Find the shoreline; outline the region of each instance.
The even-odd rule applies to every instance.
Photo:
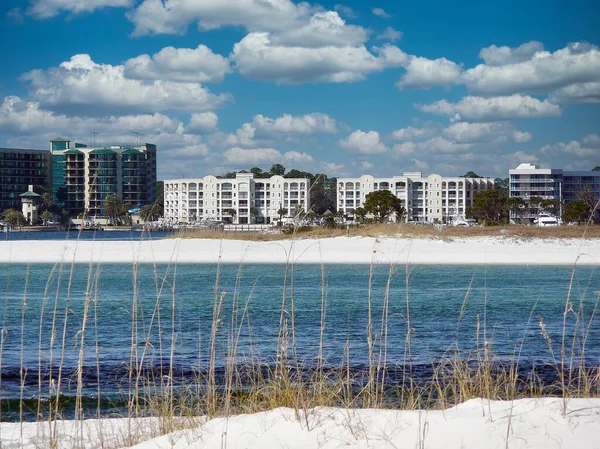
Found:
[[[600,239],[522,239],[509,236],[497,237],[478,237],[443,239],[422,238],[360,237],[341,237],[268,241],[227,240],[213,239],[171,239],[132,241],[98,240],[26,240],[0,241],[0,263],[196,263],[213,264],[217,263],[298,264],[391,264],[500,265],[600,265]]]

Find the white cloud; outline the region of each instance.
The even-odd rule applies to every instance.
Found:
[[[227,134],[219,133],[213,136],[212,137],[212,143],[218,146],[248,147],[252,147],[260,145],[255,140],[256,129],[251,123],[245,123],[233,134]]]
[[[248,33],[240,42],[235,44],[230,59],[235,62],[237,70],[243,75],[249,78],[273,81],[283,83],[299,83],[324,81],[331,82],[348,82],[364,79],[367,74],[380,71],[386,68],[398,66],[402,64],[406,58],[406,54],[396,47],[388,45],[376,49],[377,54],[370,53],[364,45],[343,47],[328,46],[316,48],[285,46],[275,44],[271,35],[264,32]]]
[[[388,18],[392,17],[383,9],[378,7],[374,7],[376,8],[372,8],[372,13],[377,16],[384,18]]]
[[[318,113],[313,113],[300,116],[294,116],[289,114],[285,114],[280,117],[274,119],[260,115],[255,116],[252,124],[256,130],[267,134],[276,133],[301,134],[333,134],[337,132],[336,121],[327,115]]]
[[[400,89],[426,89],[440,85],[447,85],[455,83],[459,80],[461,71],[461,66],[444,58],[440,58],[433,60],[421,57],[409,56],[408,63],[404,65],[406,72],[395,85]]]
[[[493,66],[482,64],[465,71],[462,76],[462,81],[471,92],[487,95],[521,93],[546,93],[569,85],[597,81],[600,70],[600,49],[596,46],[584,43],[574,43],[552,53],[545,51],[537,51],[528,59],[522,62],[510,63],[499,66]]]
[[[418,144],[412,141],[407,141],[400,144],[397,144],[393,146],[392,151],[397,154],[402,155],[406,155],[414,153],[418,148]]]
[[[59,110],[69,110],[81,115],[102,115],[109,111],[113,113],[125,112],[166,111],[200,111],[214,108],[231,98],[228,94],[215,95],[199,84],[156,80],[152,82],[145,82],[126,78],[123,65],[97,64],[86,54],[74,55],[69,61],[61,63],[59,67],[46,70],[34,70],[21,77],[30,83],[29,88],[32,97],[42,105]]]
[[[364,170],[369,170],[373,168],[374,166],[374,164],[370,162],[366,161],[360,161],[358,165]]]
[[[322,169],[328,174],[336,175],[340,175],[345,174],[344,171],[345,165],[331,162],[322,162],[321,165]]]
[[[504,141],[509,139],[517,143],[523,143],[531,140],[531,133],[519,131],[515,129],[513,125],[507,122],[471,123],[463,122],[459,122],[451,125],[443,130],[443,135],[455,142],[466,143],[472,143],[496,141]]]
[[[421,111],[438,115],[444,115],[450,117],[454,121],[482,122],[529,118],[555,117],[561,114],[560,107],[546,100],[542,101],[528,96],[514,95],[502,97],[491,97],[487,98],[470,96],[466,97],[455,103],[451,103],[445,100],[438,101],[428,105],[414,105]]]
[[[401,39],[403,35],[403,33],[394,29],[393,28],[388,26],[382,33],[377,36],[377,39],[388,40],[392,42],[394,42]]]
[[[146,80],[168,80],[186,82],[221,82],[225,75],[231,72],[229,60],[223,56],[213,53],[211,49],[202,44],[195,49],[166,47],[151,56],[144,54],[127,60],[124,65],[124,74],[127,78]]]
[[[104,7],[129,7],[133,5],[133,0],[32,0],[30,8],[27,13],[39,19],[54,17],[62,12],[68,12],[74,14],[79,14],[91,12]]]
[[[0,132],[17,135],[55,135],[60,134],[83,137],[87,139],[92,131],[100,133],[103,139],[118,138],[135,140],[133,132],[139,132],[144,135],[160,133],[175,133],[180,131],[181,123],[177,120],[158,113],[139,115],[111,116],[98,118],[78,117],[68,116],[40,109],[37,102],[28,102],[16,96],[5,97],[0,107]]]
[[[186,131],[191,133],[200,134],[205,134],[213,132],[217,129],[218,117],[214,112],[210,111],[209,112],[199,113],[195,113],[191,114],[190,120],[188,126],[186,127]]]
[[[340,13],[346,17],[349,18],[357,18],[358,16],[354,10],[350,7],[346,5],[338,4],[334,5],[334,10]]]
[[[549,96],[549,100],[554,103],[565,104],[585,104],[600,103],[600,82],[589,82],[587,83],[579,83],[564,87],[552,92]]]
[[[250,31],[271,31],[297,28],[299,24],[307,21],[313,9],[308,3],[295,4],[289,0],[222,0],[218,1],[210,0],[143,0],[136,8],[128,12],[127,16],[135,25],[134,35],[155,34],[183,34],[186,30],[189,23],[197,22],[200,29],[207,30],[219,28],[225,26],[241,26]]]
[[[455,153],[466,152],[472,148],[473,144],[469,143],[457,143],[440,136],[438,136],[423,142],[419,142],[416,147],[421,151],[432,153]]]
[[[306,24],[297,28],[293,28],[272,34],[271,38],[273,45],[278,46],[313,48],[325,47],[329,46],[338,47],[352,47],[363,44],[368,38],[368,33],[363,27],[352,25],[347,25],[343,19],[334,11],[316,12]]]
[[[480,51],[479,56],[487,65],[494,66],[499,66],[523,62],[532,58],[536,53],[544,50],[544,47],[542,43],[537,41],[531,41],[514,48],[503,46],[499,47],[495,45],[484,48]]]
[[[224,152],[225,161],[227,164],[239,166],[257,165],[263,163],[278,163],[282,162],[282,156],[280,152],[272,148],[243,149],[238,147],[233,147]]]
[[[591,148],[583,145],[578,141],[573,140],[573,141],[566,143],[561,142],[553,145],[546,145],[540,149],[541,154],[554,155],[566,154],[570,156],[576,156],[580,158],[587,158],[591,161],[593,157],[598,157],[600,154],[600,150],[597,148]]]
[[[375,131],[364,132],[360,130],[356,130],[346,138],[339,141],[340,146],[346,150],[353,151],[363,154],[379,154],[387,152],[388,148],[381,142],[379,133]]]
[[[523,132],[516,130],[515,130],[512,137],[514,142],[517,143],[524,143],[529,142],[532,138],[533,137],[532,133],[528,132]]]
[[[313,162],[313,158],[309,154],[292,151],[287,152],[283,154],[277,150],[272,148],[265,148],[245,149],[237,147],[233,147],[225,151],[223,154],[226,164],[233,165],[238,167],[243,166],[266,164],[284,163],[307,164]]]
[[[207,156],[210,152],[209,147],[205,144],[197,144],[195,145],[187,145],[180,147],[178,147],[168,150],[169,157],[173,157],[194,158],[200,156]]]
[[[585,136],[582,140],[583,144],[587,146],[594,147],[600,147],[600,135],[596,134],[592,134]]]
[[[312,156],[308,154],[295,151],[289,151],[283,154],[284,158],[287,163],[306,164],[311,163],[314,161]]]
[[[428,127],[424,128],[408,127],[406,128],[399,129],[392,132],[392,138],[396,140],[400,140],[409,141],[429,138],[434,136],[438,130]]]

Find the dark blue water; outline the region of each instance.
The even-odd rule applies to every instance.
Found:
[[[477,358],[485,347],[497,362],[510,361],[532,367],[552,365],[560,353],[566,297],[573,303],[566,320],[567,356],[595,363],[600,359],[600,316],[594,313],[600,290],[600,273],[593,267],[576,268],[571,285],[572,267],[550,266],[445,266],[377,267],[371,275],[369,265],[300,265],[292,268],[281,265],[141,265],[136,267],[119,264],[88,265],[0,264],[0,324],[2,331],[0,399],[10,402],[22,397],[31,401],[55,394],[58,369],[62,365],[62,395],[74,397],[77,385],[77,363],[81,363],[84,396],[95,398],[100,384],[101,395],[112,401],[129,388],[129,369],[144,370],[160,379],[169,372],[183,381],[207,370],[213,332],[217,372],[221,372],[226,364],[273,366],[278,358],[278,341],[286,340],[287,357],[306,369],[316,366],[320,353],[320,333],[323,325],[322,357],[328,366],[350,365],[358,371],[369,364],[367,342],[369,291],[371,296],[372,322],[376,363],[384,358],[391,370],[408,365],[426,369],[448,357]],[[411,339],[410,347],[406,344],[409,327]],[[541,322],[549,338],[543,338]],[[10,419],[4,406],[3,419]]]
[[[80,232],[76,230],[70,231],[50,231],[28,232],[0,232],[0,240],[93,240],[138,240],[161,239],[173,235],[173,232],[153,231],[86,231]]]

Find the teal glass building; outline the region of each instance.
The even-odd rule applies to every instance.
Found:
[[[81,144],[72,145],[70,140],[60,137],[51,141],[52,165],[52,189],[55,200],[59,206],[65,209],[73,216],[84,214],[91,217],[101,217],[105,215],[104,204],[108,195],[115,194],[121,198],[123,202],[133,207],[153,203],[156,198],[156,146],[152,144],[135,145],[118,145],[90,148]]]

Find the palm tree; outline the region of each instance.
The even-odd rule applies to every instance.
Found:
[[[40,200],[40,205],[42,210],[47,211],[53,207],[55,203],[52,196],[49,192],[46,192],[41,195]]]
[[[48,210],[44,210],[40,215],[40,217],[43,221],[44,226],[48,226],[48,220],[49,222],[52,218],[52,213]]]
[[[158,219],[162,214],[162,207],[158,202],[153,204],[149,204],[144,206],[140,209],[140,218],[145,222],[154,221]]]
[[[223,212],[231,216],[233,222],[237,212],[235,209],[227,209]]]
[[[111,224],[116,225],[123,214],[124,209],[122,200],[115,194],[111,194],[106,197],[104,204],[105,213],[109,220]]]
[[[277,213],[279,216],[279,221],[282,221],[284,215],[287,215],[288,211],[286,208],[281,207],[277,212]]]
[[[250,213],[251,218],[253,218],[252,222],[255,222],[257,217],[259,213],[259,210],[255,207],[251,207],[249,211]]]

